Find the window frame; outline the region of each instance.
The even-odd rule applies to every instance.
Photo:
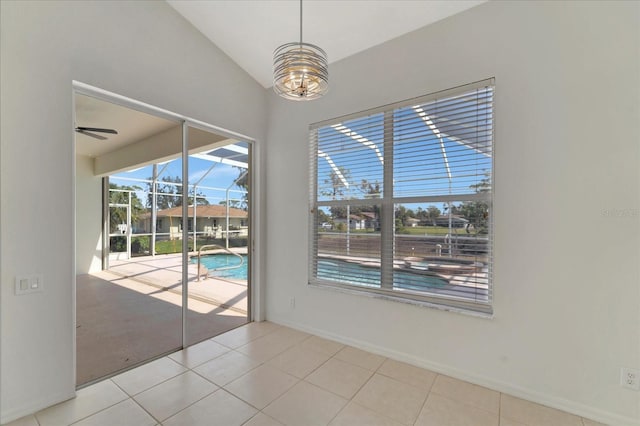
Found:
[[[310,160],[309,239],[308,284],[313,287],[334,289],[344,292],[451,311],[486,317],[493,317],[493,271],[495,263],[493,258],[494,228],[493,219],[495,160],[495,78],[489,78],[484,80],[363,111],[315,123],[309,126],[310,148]],[[460,95],[474,90],[491,87],[491,130],[490,135],[491,153],[489,178],[491,183],[490,190],[484,193],[413,196],[396,197],[393,192],[394,166],[393,158],[395,141],[393,131],[394,113],[399,109]],[[487,202],[488,208],[488,231],[487,235],[488,279],[487,301],[474,300],[462,297],[428,294],[406,293],[393,289],[393,269],[395,250],[394,210],[396,205],[415,203],[442,203],[448,201],[452,202],[479,201]],[[380,113],[384,114],[383,143],[384,159],[382,189],[382,197],[373,199],[351,199],[324,201],[318,201],[318,151],[319,145],[318,130],[322,128],[351,120],[368,117]],[[317,208],[347,205],[366,206],[379,205],[381,210],[380,237],[380,288],[369,287],[330,280],[324,280],[316,277],[317,247],[320,232],[317,216]]]

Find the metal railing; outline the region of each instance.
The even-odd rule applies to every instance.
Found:
[[[231,266],[226,266],[213,269],[211,271],[218,271],[234,269],[244,266],[244,258],[243,256],[228,249],[222,246],[216,244],[202,245],[198,250],[197,259],[197,281],[199,281],[202,274],[201,269],[201,254],[204,249],[216,248],[224,251],[240,258],[240,264]],[[208,276],[209,270],[206,270],[204,274],[206,279]]]

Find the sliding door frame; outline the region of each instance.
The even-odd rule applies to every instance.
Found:
[[[263,297],[264,293],[261,289],[261,269],[262,261],[257,257],[261,256],[261,250],[255,249],[262,244],[258,240],[257,236],[261,234],[257,227],[260,221],[261,215],[259,209],[261,196],[260,189],[253,185],[259,182],[254,177],[257,173],[261,173],[258,144],[255,138],[221,128],[196,119],[145,103],[74,80],[72,84],[72,100],[78,94],[89,96],[118,105],[182,124],[182,182],[188,182],[189,172],[188,168],[189,150],[188,128],[192,127],[232,139],[246,141],[249,145],[249,223],[248,252],[250,256],[249,269],[247,288],[248,310],[247,321],[264,320]],[[188,327],[187,323],[188,301],[188,272],[187,267],[189,262],[188,241],[188,226],[182,226],[182,348],[187,347],[187,340]],[[76,244],[76,202],[74,190],[73,205],[73,224],[74,234],[72,251],[74,260],[73,289],[73,332],[74,375],[76,368],[76,302],[75,298],[76,288],[75,272]],[[183,191],[182,213],[183,223],[187,223],[188,213],[188,191]],[[103,268],[105,265],[105,238],[106,217],[102,217],[103,235]],[[76,153],[76,142],[74,137],[72,154],[74,166]],[[75,128],[75,104],[73,101],[72,108],[73,127]],[[74,189],[76,176],[74,170]],[[103,194],[103,200],[109,196]],[[73,382],[77,382],[75,376]]]

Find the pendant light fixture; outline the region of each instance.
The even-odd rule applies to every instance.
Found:
[[[328,90],[328,65],[326,53],[319,46],[302,42],[302,0],[300,0],[300,41],[288,43],[280,46],[274,52],[274,91],[279,95],[289,100],[303,101],[316,99],[324,95]]]

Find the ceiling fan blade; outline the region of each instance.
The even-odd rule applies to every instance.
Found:
[[[83,130],[80,130],[76,129],[77,132],[94,138],[100,140],[106,140],[107,138],[101,135],[87,131]]]
[[[96,132],[114,134],[118,134],[118,132],[114,129],[99,128],[89,127],[76,127],[77,132],[78,131],[83,131]]]

